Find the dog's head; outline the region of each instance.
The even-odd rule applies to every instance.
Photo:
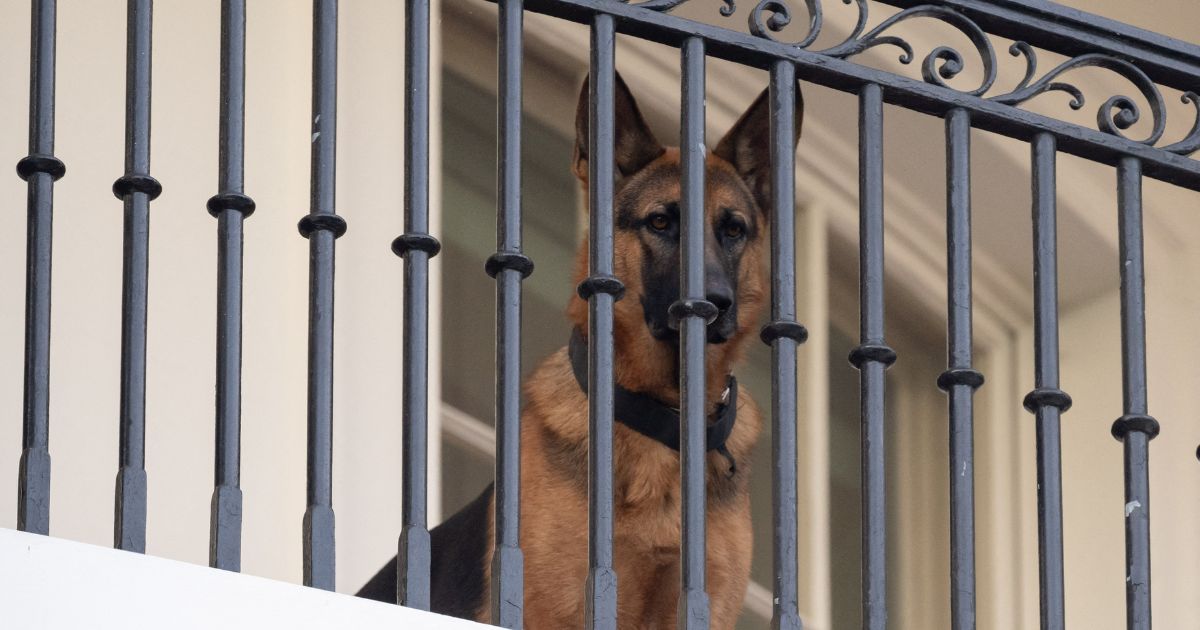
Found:
[[[668,307],[680,298],[680,237],[681,161],[679,148],[661,146],[647,125],[629,89],[618,74],[615,84],[615,106],[614,273],[626,286],[625,298],[616,304],[616,332],[637,341],[676,344],[679,334],[669,326]],[[707,156],[705,172],[705,264],[706,299],[718,307],[719,315],[707,329],[709,344],[721,344],[742,339],[756,322],[766,302],[765,261],[769,255],[770,137],[768,93],[764,91]],[[574,171],[586,190],[588,178],[588,85],[585,79],[577,108]],[[794,142],[799,138],[802,104],[798,96]],[[585,274],[586,251],[581,253],[579,279]],[[587,317],[576,302],[571,315]],[[629,329],[638,322],[641,334]]]

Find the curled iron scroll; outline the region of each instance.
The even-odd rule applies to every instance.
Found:
[[[899,23],[920,18],[936,19],[963,33],[975,49],[983,69],[983,79],[975,89],[967,90],[951,86],[946,82],[964,71],[966,59],[960,51],[950,46],[937,46],[921,61],[921,75],[925,82],[1011,106],[1017,107],[1042,94],[1057,91],[1070,95],[1069,107],[1078,111],[1085,106],[1085,95],[1077,86],[1061,79],[1064,74],[1084,67],[1100,67],[1116,73],[1133,84],[1148,105],[1152,119],[1151,131],[1143,140],[1132,140],[1122,133],[1140,121],[1143,113],[1135,99],[1119,94],[1110,97],[1101,104],[1096,113],[1097,127],[1101,132],[1154,147],[1161,139],[1166,126],[1167,108],[1158,86],[1132,62],[1093,52],[1076,56],[1051,69],[1037,79],[1038,63],[1034,48],[1021,40],[1009,46],[1010,55],[1024,58],[1026,65],[1025,75],[1015,88],[1005,93],[989,96],[997,77],[997,57],[989,36],[971,19],[954,9],[930,4],[911,7],[893,14],[868,31],[867,27],[870,0],[841,0],[843,4],[857,7],[857,19],[849,35],[839,43],[813,53],[843,59],[849,58],[881,45],[895,46],[900,49],[899,62],[910,65],[915,59],[914,47],[904,38],[888,32]],[[755,36],[807,51],[819,37],[825,24],[823,0],[758,0],[747,18],[749,32]],[[1182,94],[1181,101],[1195,108],[1196,116],[1189,132],[1179,141],[1159,147],[1165,151],[1187,156],[1200,150],[1200,96],[1190,91]],[[807,28],[797,41],[782,41],[777,35],[793,22],[793,17],[789,2],[804,2],[807,13]],[[667,12],[690,0],[644,0],[632,6]],[[728,17],[735,12],[735,0],[722,0],[721,14]]]
[[[748,26],[751,33],[756,36],[776,41],[780,41],[771,34],[780,32],[792,22],[791,11],[788,4],[782,0],[760,0],[752,10],[748,18]],[[809,25],[804,37],[794,44],[798,48],[806,48],[819,36],[823,26],[823,6],[821,0],[804,0],[809,18]],[[858,0],[862,5],[865,0]]]
[[[1200,97],[1194,92],[1189,91],[1181,94],[1181,102],[1193,105],[1196,110],[1196,117],[1190,130],[1186,136],[1180,141],[1161,148],[1166,151],[1183,155],[1189,155],[1200,149]]]
[[[1009,48],[1010,55],[1024,57],[1026,64],[1025,75],[1013,90],[1007,93],[988,97],[991,101],[1018,106],[1045,92],[1060,91],[1070,95],[1069,107],[1077,111],[1085,107],[1085,96],[1076,85],[1060,80],[1061,76],[1070,71],[1086,67],[1095,67],[1107,69],[1123,77],[1135,86],[1149,105],[1153,119],[1149,136],[1137,142],[1153,146],[1161,140],[1166,125],[1167,113],[1165,101],[1158,87],[1144,72],[1128,61],[1094,53],[1079,55],[1060,64],[1035,81],[1038,63],[1034,49],[1025,42],[1017,41]],[[1141,112],[1136,102],[1126,95],[1114,95],[1106,100],[1097,111],[1097,128],[1106,133],[1128,139],[1122,131],[1129,128],[1140,120]],[[1200,101],[1195,92],[1182,93],[1181,100],[1184,104],[1192,104],[1196,110],[1196,116],[1191,129],[1182,140],[1159,148],[1166,151],[1183,155],[1188,155],[1200,149]]]
[[[869,7],[867,0],[842,0],[846,4],[854,3],[858,8],[858,17],[850,35],[837,45],[814,52],[836,58],[849,58],[881,45],[890,45],[901,49],[900,62],[908,65],[916,58],[912,46],[903,38],[885,33],[899,23],[918,18],[932,18],[950,25],[965,35],[976,49],[984,69],[984,77],[980,85],[967,93],[979,96],[991,88],[996,76],[994,52],[990,40],[980,27],[957,11],[934,5],[922,5],[903,10],[887,18],[865,34]],[[747,18],[751,34],[775,41],[780,41],[774,34],[783,30],[792,21],[789,5],[783,0],[760,0]],[[948,46],[937,46],[925,57],[921,65],[924,81],[949,88],[945,81],[957,76],[965,67],[964,56],[957,50]],[[805,0],[809,17],[809,28],[801,39],[791,45],[806,50],[820,35],[824,22],[821,0]]]
[[[984,76],[979,88],[965,92],[974,95],[981,95],[991,89],[996,77],[996,55],[987,34],[975,23],[960,13],[940,6],[924,5],[909,8],[893,15],[865,34],[860,35],[866,11],[864,2],[856,30],[843,43],[819,52],[834,57],[845,58],[856,55],[870,48],[883,44],[898,46],[903,52],[898,60],[906,64],[913,62],[914,52],[910,44],[902,38],[882,34],[897,24],[911,19],[924,18],[936,19],[950,25],[967,37],[975,48],[983,66]],[[964,58],[958,50],[948,46],[937,46],[922,61],[922,76],[926,82],[949,88],[945,81],[958,75],[965,67]]]
[[[1070,107],[1076,111],[1085,107],[1085,99],[1081,90],[1073,84],[1058,80],[1064,74],[1072,70],[1087,67],[1103,68],[1117,73],[1135,85],[1149,105],[1153,119],[1152,129],[1148,137],[1139,142],[1152,146],[1160,140],[1165,129],[1166,110],[1162,95],[1155,84],[1146,74],[1129,62],[1104,55],[1091,53],[1078,56],[1062,63],[1049,71],[1036,81],[1031,80],[1037,71],[1037,59],[1034,50],[1024,42],[1016,42],[1010,48],[1010,53],[1016,56],[1024,56],[1026,63],[1026,73],[1015,89],[1007,93],[988,97],[991,101],[1017,106],[1039,95],[1052,91],[1061,91],[1071,95]],[[1136,102],[1127,96],[1115,95],[1106,100],[1097,111],[1097,126],[1103,132],[1122,137],[1126,137],[1121,131],[1129,128],[1140,120],[1141,112]]]

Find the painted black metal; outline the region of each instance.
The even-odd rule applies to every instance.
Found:
[[[972,127],[1027,141],[1042,131],[1054,135],[1060,151],[1093,161],[1115,166],[1124,155],[1140,158],[1145,175],[1200,192],[1200,161],[1131,140],[1013,107],[1009,105],[814,52],[783,42],[778,42],[709,25],[633,5],[602,0],[526,0],[527,9],[587,24],[599,13],[611,16],[624,34],[677,47],[687,38],[695,36],[704,39],[707,55],[755,67],[768,68],[777,59],[791,59],[800,79],[849,92],[858,92],[864,84],[875,83],[882,88],[885,102],[939,117],[958,107],[970,111]]]
[[[216,378],[216,429],[214,465],[214,489],[210,509],[210,567],[240,571],[242,495],[240,488],[240,467],[243,219],[254,211],[254,201],[244,195],[244,139],[246,12],[245,0],[223,0],[221,12],[221,91],[220,100],[218,193],[208,201],[208,211],[218,219],[218,267]]]
[[[150,136],[152,0],[129,0],[127,8],[126,120],[125,174],[114,183],[113,192],[124,204],[124,231],[123,254],[119,464],[116,482],[116,511],[114,531],[114,547],[144,554],[146,529],[145,413],[147,300],[149,232],[149,202],[161,193],[161,186],[150,175]]]
[[[1056,195],[1056,151],[1054,138],[1046,133],[1036,137],[1032,145],[1032,169],[1034,280],[1035,388],[1024,399],[1025,408],[1036,415],[1040,612],[1041,630],[1065,630],[1065,616],[1060,417],[1072,404],[1068,395],[1059,389],[1058,301]]]
[[[492,624],[511,629],[523,627],[523,554],[519,545],[520,491],[521,335],[522,279],[532,273],[533,263],[522,251],[521,142],[523,7],[522,0],[500,0],[498,56],[498,165],[497,252],[489,258],[486,270],[496,281],[496,439],[494,522],[495,548],[492,560],[491,614]]]
[[[29,154],[17,163],[17,173],[27,184],[27,258],[22,451],[19,464],[18,515],[17,528],[22,531],[47,535],[49,531],[50,486],[51,461],[49,451],[49,378],[51,299],[51,267],[54,182],[65,174],[65,165],[54,156],[56,22],[56,0],[34,0],[32,4],[30,60]]]
[[[1158,422],[1148,414],[1146,370],[1145,299],[1142,218],[1142,165],[1135,157],[1122,160],[1117,169],[1119,239],[1123,402],[1124,415],[1113,423],[1112,434],[1123,442],[1124,457],[1127,629],[1132,630],[1151,630],[1151,591],[1149,461],[1148,443],[1160,432]]]
[[[793,340],[798,344],[802,344],[807,341],[808,337],[807,329],[802,325],[794,321],[773,321],[763,326],[760,332],[760,338],[764,343],[769,345],[777,339],[785,337]]]
[[[885,343],[884,328],[883,116],[881,87],[869,83],[859,92],[859,126],[860,212],[859,225],[860,319],[860,345],[851,352],[850,361],[860,372],[860,384],[862,507],[862,578],[863,628],[870,630],[884,630],[887,626],[886,582],[885,411],[885,371],[896,359],[896,353]]]
[[[951,521],[951,626],[953,630],[972,630],[975,626],[975,572],[973,430],[973,393],[983,382],[982,374],[972,368],[971,238],[970,193],[970,147],[971,115],[964,109],[953,109],[946,117],[948,296],[948,369],[938,378],[938,386],[949,394]]]
[[[429,79],[430,75],[429,0],[412,0],[405,3],[405,118],[404,233],[393,241],[392,250],[404,259],[402,352],[402,528],[398,543],[397,582],[397,603],[427,611],[430,606],[431,543],[427,515],[428,387],[428,339],[429,259],[440,251],[440,243],[429,233]]]
[[[589,569],[586,585],[585,625],[588,630],[617,630],[617,576],[613,563],[613,533],[614,527],[613,442],[614,352],[613,325],[614,303],[625,292],[622,283],[613,276],[614,254],[613,214],[614,150],[615,30],[612,16],[598,13],[591,22],[590,36],[591,42],[588,139],[589,244],[588,279],[579,286],[579,294],[589,301],[588,345],[589,353],[589,394],[588,398],[589,436]]]
[[[705,218],[705,65],[704,42],[698,38],[688,38],[684,43],[681,52],[682,83],[680,228],[681,232],[680,301],[671,306],[680,316],[677,322],[680,335],[679,351],[681,500],[681,589],[678,605],[678,627],[682,630],[706,630],[709,626],[709,604],[705,582],[705,541],[706,427],[706,327],[717,314],[717,307],[706,300],[704,260],[707,225]]]
[[[798,611],[797,434],[797,346],[807,338],[807,331],[796,320],[795,253],[795,167],[796,83],[795,68],[789,60],[778,60],[771,66],[769,84],[771,185],[771,321],[760,336],[771,345],[772,391],[772,495],[773,517],[772,555],[774,566],[772,630],[799,630],[802,626]]]
[[[335,587],[335,517],[332,505],[333,371],[334,336],[334,281],[335,241],[346,229],[345,221],[335,213],[336,195],[337,43],[338,5],[336,0],[313,0],[313,55],[310,212],[297,224],[301,235],[308,239],[310,249],[309,296],[307,447],[307,505],[303,520],[303,579],[305,585],[332,591]]]
[[[969,18],[989,33],[1021,41],[1070,57],[1091,53],[1101,53],[1134,62],[1154,81],[1185,91],[1200,89],[1200,46],[1134,27],[1130,25],[1044,0],[941,0],[936,4],[953,9]],[[882,3],[904,8],[930,4],[929,0],[877,0]]]

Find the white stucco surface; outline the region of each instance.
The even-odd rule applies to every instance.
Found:
[[[177,630],[227,628],[353,628],[367,630],[374,628],[420,628],[424,630],[465,630],[489,626],[264,578],[222,571],[187,563],[0,528],[0,586],[6,618],[4,627],[37,630],[86,628],[94,630],[172,628]]]

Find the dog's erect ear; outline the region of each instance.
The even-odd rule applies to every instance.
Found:
[[[619,74],[615,74],[614,123],[615,128],[614,151],[615,164],[620,176],[628,176],[639,170],[661,155],[665,150],[654,137],[638,108],[633,96]],[[578,102],[576,116],[576,139],[574,151],[573,170],[580,180],[586,182],[588,178],[589,140],[589,79],[585,78]]]
[[[714,154],[732,164],[751,189],[761,209],[767,213],[771,203],[770,166],[770,113],[769,90],[764,90],[717,145]],[[798,85],[795,94],[795,115],[793,145],[799,140],[803,115],[803,102]]]

